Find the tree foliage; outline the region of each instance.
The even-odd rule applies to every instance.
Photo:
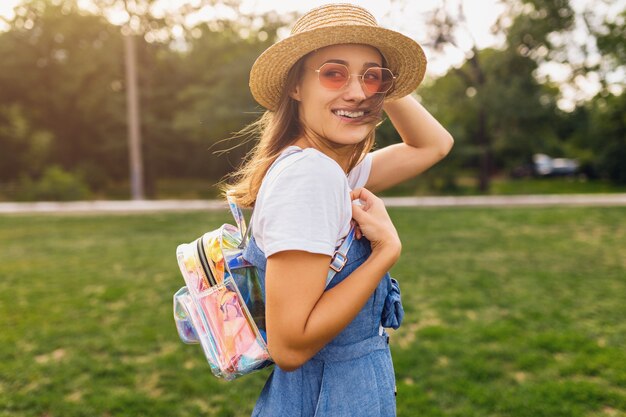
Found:
[[[44,0],[28,0],[17,7],[8,31],[0,34],[0,51],[4,57],[0,72],[0,147],[5,150],[0,158],[0,181],[15,181],[23,175],[37,177],[42,175],[46,166],[55,165],[83,176],[95,190],[112,180],[122,180],[128,176],[125,89],[122,35],[119,28],[100,16],[80,10],[74,1],[49,2]],[[209,150],[212,144],[228,137],[258,116],[259,110],[247,88],[249,70],[256,57],[275,39],[277,29],[285,24],[275,14],[258,17],[242,17],[241,21],[221,20],[185,28],[184,40],[165,37],[163,42],[140,42],[138,46],[138,62],[141,97],[144,160],[149,185],[158,177],[189,176],[216,178],[231,170],[245,152],[245,147],[235,149],[228,158],[216,158]],[[168,23],[166,19],[145,20],[142,24],[146,32],[157,30]]]
[[[41,1],[31,1],[18,7],[10,30],[0,35],[0,52],[4,56],[0,74],[0,104],[4,109],[5,116],[11,119],[7,126],[31,125],[33,130],[27,148],[41,148],[42,138],[34,132],[47,132],[45,155],[32,160],[27,154],[21,157],[29,160],[19,169],[8,172],[2,171],[3,179],[15,178],[22,173],[40,174],[45,164],[56,164],[73,170],[89,165],[108,166],[111,175],[120,177],[125,174],[116,169],[116,160],[123,159],[125,149],[116,143],[124,127],[124,103],[121,88],[122,65],[116,57],[121,54],[121,42],[117,31],[101,17],[82,13],[71,3],[56,5]],[[9,132],[1,136],[2,144],[14,142],[17,138]]]
[[[149,191],[156,178],[195,177],[216,180],[237,166],[252,144],[224,140],[261,115],[262,109],[253,101],[248,88],[248,73],[256,57],[277,38],[277,33],[291,17],[270,13],[260,17],[237,14],[237,20],[218,19],[191,25],[188,15],[217,2],[206,0],[164,16],[153,15],[153,0],[97,0],[98,14],[79,9],[76,0],[24,0],[16,9],[7,31],[0,33],[0,184],[39,182],[51,172],[49,168],[81,178],[95,191],[128,177],[128,150],[122,29],[105,18],[108,10],[123,7],[128,11],[127,27],[141,35],[138,50],[144,162]],[[440,78],[426,82],[418,91],[423,103],[455,137],[456,145],[444,168],[432,171],[450,184],[460,172],[475,171],[484,191],[488,188],[490,175],[500,172],[507,173],[528,162],[534,152],[578,158],[588,175],[624,183],[626,99],[616,86],[624,88],[624,81],[609,81],[623,70],[626,59],[624,44],[626,10],[600,19],[589,10],[579,16],[567,0],[511,0],[503,2],[508,6],[493,29],[505,40],[501,47],[481,49],[474,43],[464,50],[466,61]],[[536,75],[540,66],[551,61],[573,66],[572,77],[597,73],[604,87],[597,96],[568,113],[558,108],[559,86]],[[435,50],[455,45],[460,48],[458,27],[464,24],[462,9],[456,14],[444,7],[432,15],[430,36]],[[568,63],[569,37],[582,18],[592,39],[578,52],[600,54],[601,60],[586,60],[579,66]],[[377,142],[379,147],[401,140],[388,120],[378,130]],[[236,10],[237,0],[221,4]],[[219,157],[215,152],[230,149]]]
[[[452,69],[445,77],[458,77],[455,94],[440,98],[448,102],[446,108],[459,107],[461,111],[451,110],[459,116],[454,120],[461,128],[456,154],[463,159],[462,164],[478,167],[479,188],[484,192],[488,191],[490,178],[499,169],[508,168],[530,159],[533,141],[552,141],[547,124],[554,111],[554,101],[549,89],[543,89],[534,78],[533,74],[540,59],[550,59],[561,49],[550,41],[550,34],[570,31],[573,23],[573,13],[568,0],[521,0],[510,3],[508,10],[494,26],[493,31],[507,39],[502,50],[479,50],[475,42],[465,52],[467,61],[461,67]],[[429,24],[435,50],[442,50],[447,46],[460,47],[460,27],[467,25],[462,3],[458,3],[455,14],[445,7],[436,11],[431,17]],[[422,94],[436,101],[440,94]],[[436,90],[441,82],[437,81],[432,88]]]

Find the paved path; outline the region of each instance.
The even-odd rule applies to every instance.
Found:
[[[468,207],[535,206],[626,206],[626,194],[586,194],[582,195],[528,195],[506,196],[473,196],[451,197],[391,197],[383,198],[387,207],[449,207],[453,206]],[[9,203],[0,203],[0,214],[29,213],[119,213],[149,212],[222,210],[226,208],[226,204],[218,200],[143,200],[141,201],[97,201],[63,202]]]

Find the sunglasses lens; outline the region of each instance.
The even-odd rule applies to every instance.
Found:
[[[374,67],[366,70],[362,77],[364,86],[369,93],[384,93],[388,91],[391,87],[393,83],[393,75],[391,71],[386,68]]]
[[[393,74],[388,68],[372,67],[365,71],[361,77],[363,85],[367,93],[371,94],[380,93],[386,93],[392,87],[394,79]],[[350,73],[347,67],[343,64],[331,63],[325,63],[318,71],[320,84],[327,89],[336,90],[343,88],[347,84],[350,77]]]
[[[325,63],[319,70],[319,79],[322,86],[329,89],[339,89],[343,87],[347,82],[349,77],[349,73],[348,68],[341,64]]]

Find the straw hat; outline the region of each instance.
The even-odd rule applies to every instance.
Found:
[[[251,69],[249,85],[253,96],[258,103],[270,110],[276,110],[289,69],[302,57],[317,49],[332,45],[349,43],[370,45],[378,49],[384,57],[388,68],[397,76],[393,88],[386,98],[391,99],[403,97],[416,89],[424,77],[426,65],[426,58],[420,45],[413,40],[397,32],[380,27],[371,13],[364,8],[351,4],[329,4],[311,10],[296,21],[289,37],[271,46],[260,55]]]

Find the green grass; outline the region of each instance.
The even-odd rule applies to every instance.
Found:
[[[513,179],[506,177],[494,177],[491,181],[488,195],[552,194],[583,194],[606,193],[626,193],[626,186],[613,184],[600,180],[587,180],[579,178],[566,178],[562,177],[546,178],[531,178]],[[415,196],[438,195],[482,195],[478,188],[478,182],[476,176],[459,176],[454,186],[447,185],[443,182],[443,178],[431,177],[427,174],[415,178],[383,192],[383,196]]]
[[[626,416],[626,208],[576,208],[446,209],[394,209],[390,212],[403,241],[403,255],[391,274],[400,280],[406,315],[402,328],[392,334],[391,343],[398,385],[398,416],[480,416],[559,417]],[[177,244],[190,240],[230,219],[226,213],[168,214],[99,216],[2,216],[0,224],[0,416],[248,416],[270,370],[263,371],[229,383],[213,378],[198,346],[186,346],[178,341],[171,313],[171,294],[183,284],[173,255]]]
[[[574,178],[537,178],[515,179],[497,178],[492,181],[491,194],[497,195],[518,194],[577,194],[600,193],[621,193],[626,192],[626,186],[622,185],[621,186],[598,180],[593,181]]]
[[[491,182],[489,195],[551,194],[583,194],[606,193],[626,193],[626,185],[617,185],[601,180],[585,180],[577,178],[535,178],[513,179],[502,177],[494,177]],[[457,178],[454,186],[446,185],[441,177],[430,176],[426,174],[405,182],[381,193],[381,196],[420,196],[443,195],[481,195],[478,189],[477,180],[474,176],[462,175]],[[146,185],[146,195],[151,199],[211,199],[220,198],[216,180],[193,178],[164,178],[156,181],[152,188]],[[128,181],[108,184],[103,190],[91,193],[87,199],[118,200],[125,200],[130,198],[130,187]],[[14,200],[26,192],[18,189],[16,184],[0,184],[0,202]]]

